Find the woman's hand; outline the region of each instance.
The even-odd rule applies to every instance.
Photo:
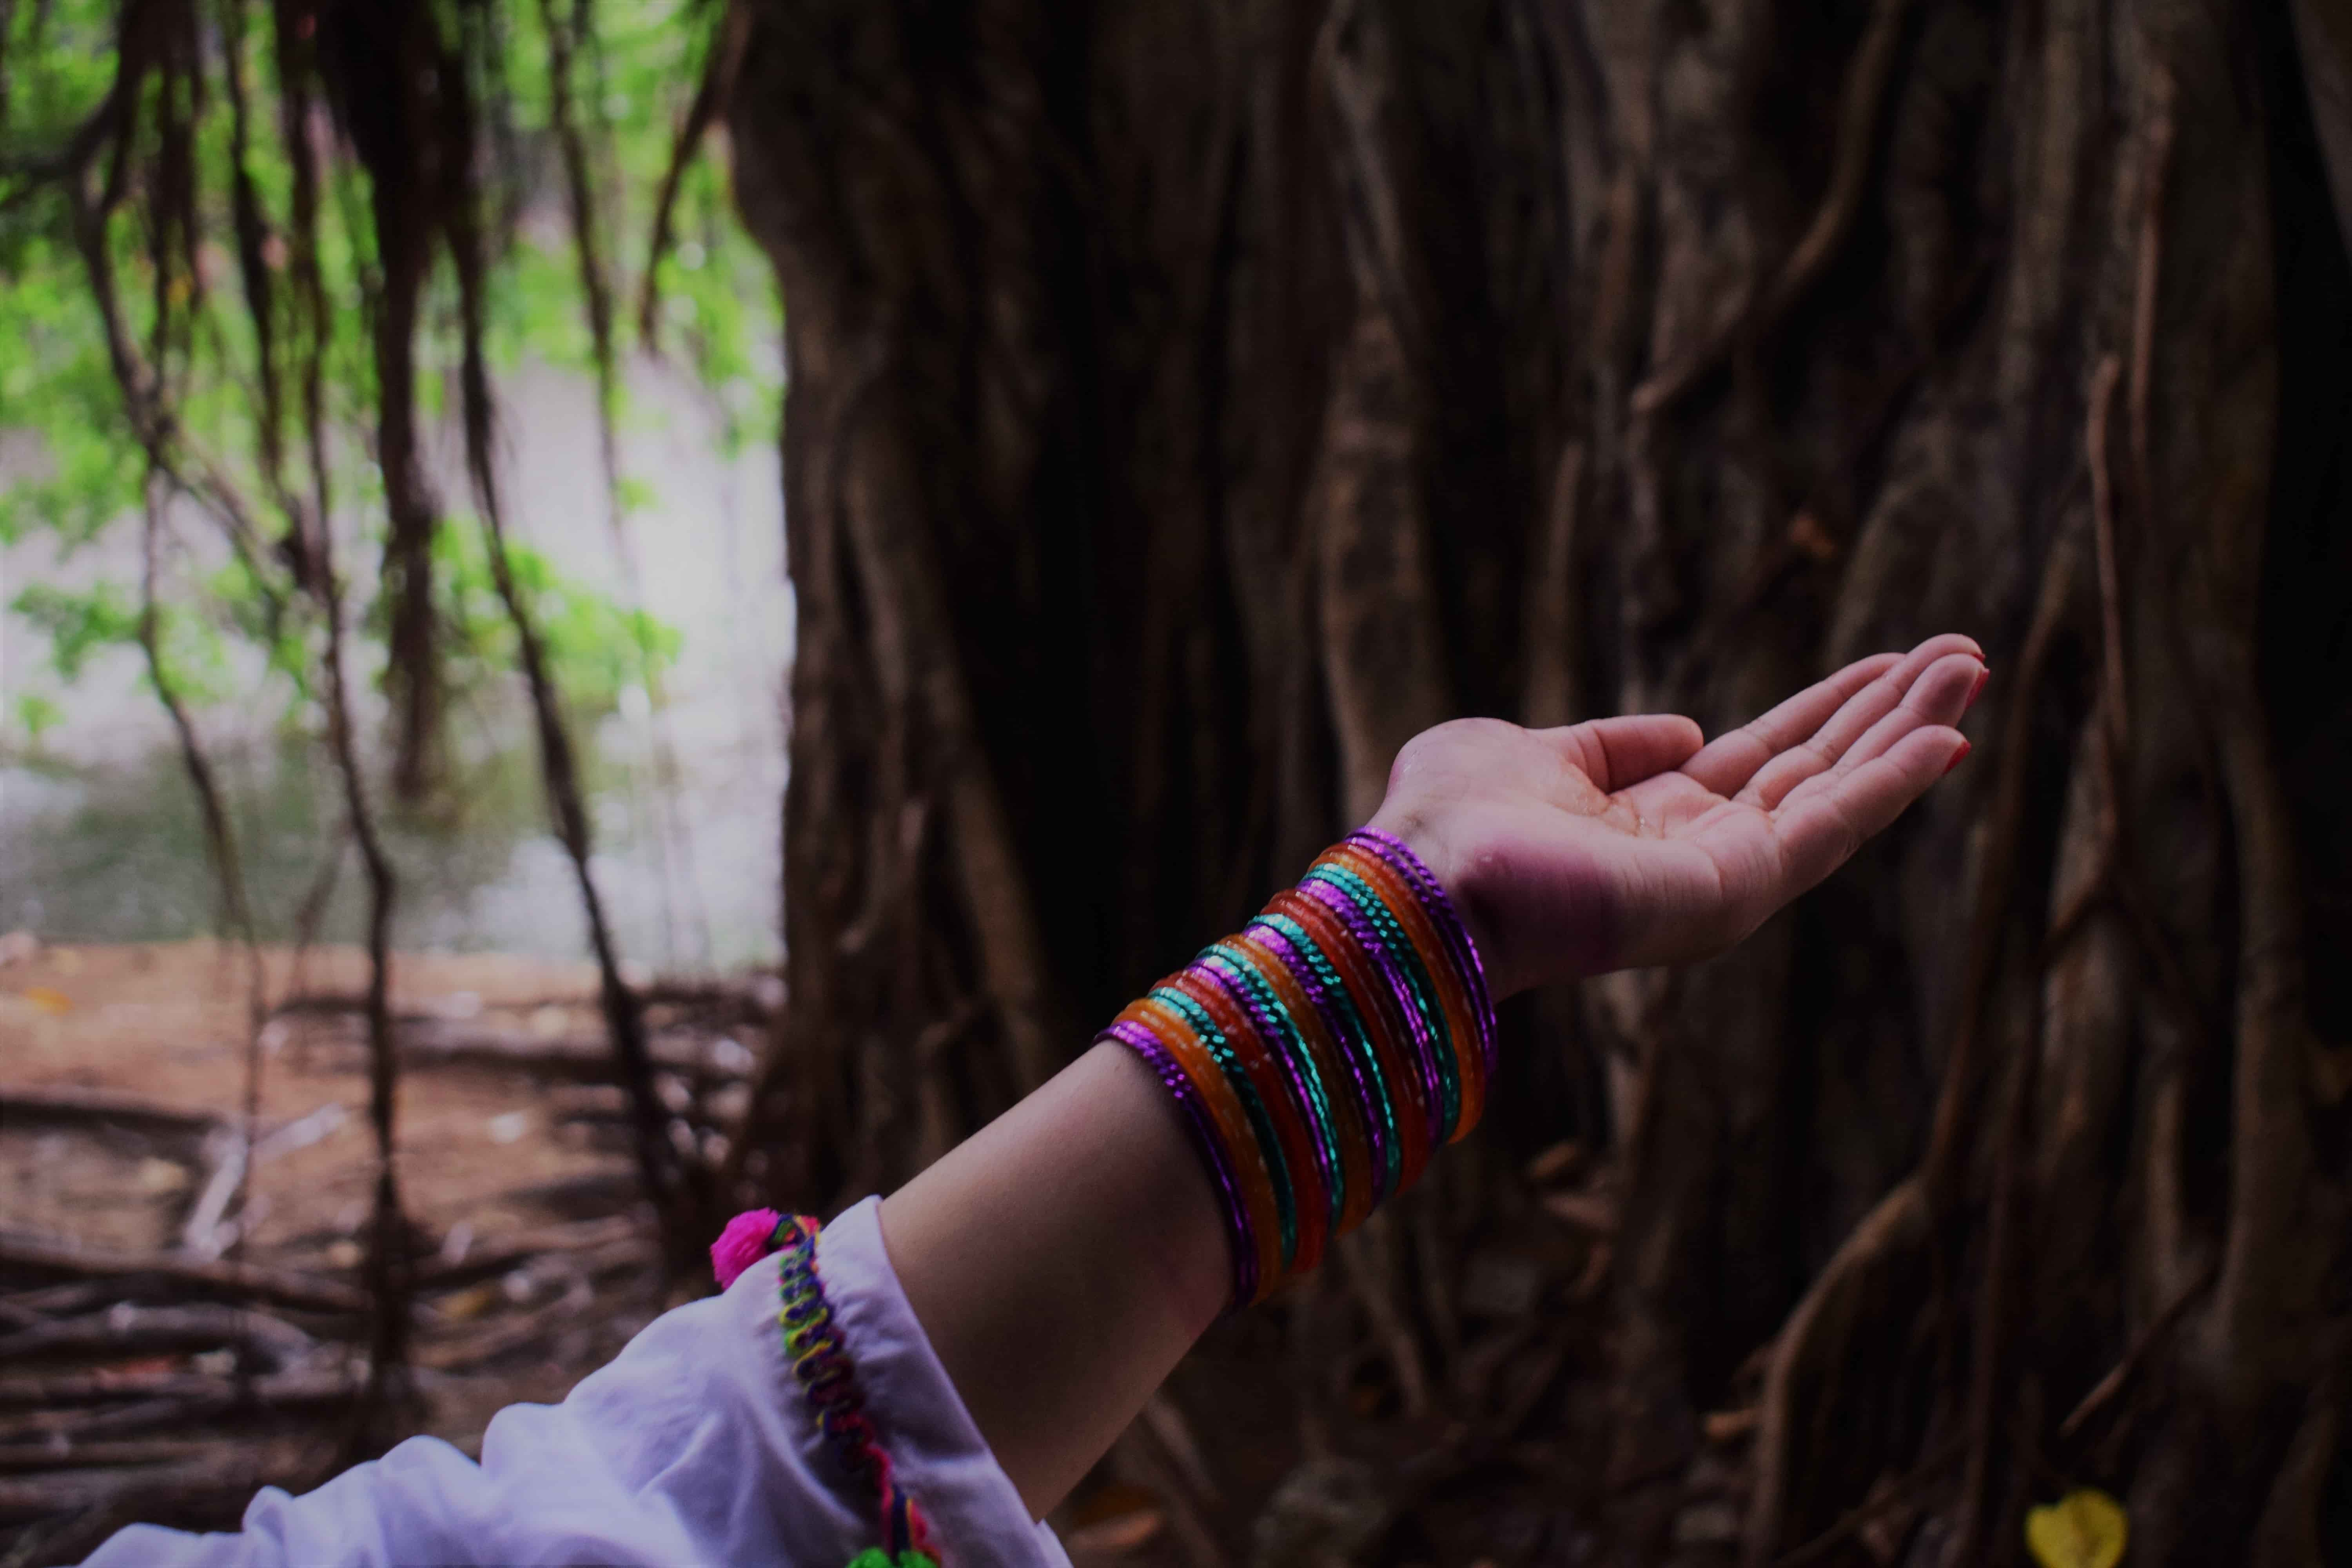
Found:
[[[1969,743],[1954,728],[1988,678],[1980,647],[1966,636],[1944,635],[1904,655],[1882,654],[1849,666],[1739,729],[1707,743],[1693,721],[1672,715],[1630,716],[1538,731],[1491,720],[1454,721],[1416,736],[1396,758],[1385,800],[1371,824],[1408,842],[1455,900],[1477,942],[1496,994],[1622,968],[1685,962],[1724,950],[1827,876],[1967,754]]]

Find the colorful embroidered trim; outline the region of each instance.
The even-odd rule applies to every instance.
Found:
[[[810,1216],[781,1215],[775,1210],[754,1210],[735,1216],[711,1247],[714,1273],[723,1289],[760,1258],[779,1253],[779,1315],[786,1355],[834,1453],[875,1504],[882,1546],[859,1552],[847,1568],[939,1568],[941,1559],[919,1507],[895,1482],[892,1464],[866,1412],[844,1339],[815,1268],[819,1225]]]
[[[1232,1305],[1263,1300],[1288,1275],[1313,1268],[1334,1240],[1417,1179],[1435,1149],[1464,1135],[1480,1116],[1496,1060],[1496,1016],[1481,962],[1462,920],[1434,877],[1400,839],[1366,828],[1323,853],[1297,888],[1277,895],[1243,931],[1206,949],[1185,969],[1162,980],[1101,1033],[1139,1054],[1176,1100],[1218,1193],[1233,1249]]]

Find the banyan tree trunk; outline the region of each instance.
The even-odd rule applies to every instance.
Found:
[[[1726,1561],[1673,1529],[1708,1409],[1754,1402],[1740,1561],[1761,1567],[1894,1488],[1914,1503],[1909,1562],[2016,1561],[2024,1508],[2078,1480],[2126,1500],[2137,1563],[2311,1563],[2346,1551],[2352,1477],[2352,292],[2333,188],[2352,197],[2352,29],[2332,0],[2232,7],[2183,0],[745,0],[734,20],[730,123],[740,205],[782,279],[791,378],[783,444],[798,644],[784,837],[791,1018],[759,1098],[748,1183],[817,1205],[898,1180],[1069,1057],[1126,997],[1238,920],[1377,801],[1393,750],[1420,727],[1464,712],[1538,722],[1667,709],[1723,727],[1847,659],[1948,628],[1979,637],[1993,668],[1969,765],[1836,879],[1723,960],[1530,999],[1508,1017],[1517,1088],[1482,1138],[1517,1152],[1571,1131],[1607,1146],[1621,1175],[1604,1483],[1608,1538],[1622,1561]],[[1405,1232],[1381,1256],[1435,1270]]]

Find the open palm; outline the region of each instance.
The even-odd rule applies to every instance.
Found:
[[[1498,995],[1556,980],[1706,956],[1741,939],[1785,903],[1825,878],[1966,754],[1968,743],[1954,728],[1987,678],[1980,647],[1966,636],[1932,637],[1906,655],[1883,654],[1856,662],[1710,743],[1691,719],[1670,715],[1631,716],[1538,731],[1488,719],[1452,721],[1419,735],[1399,754],[1375,825],[1411,843],[1463,908]]]

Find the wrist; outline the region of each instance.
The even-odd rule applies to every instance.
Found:
[[[1444,814],[1387,800],[1364,826],[1399,840],[1423,864],[1451,902],[1482,964],[1493,1000],[1497,1003],[1527,987],[1501,941],[1494,911],[1496,859],[1450,829]]]

